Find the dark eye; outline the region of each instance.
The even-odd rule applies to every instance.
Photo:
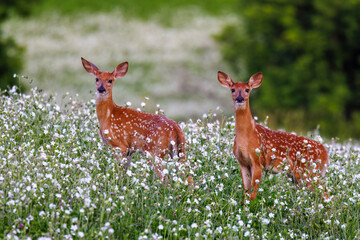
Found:
[[[235,92],[235,89],[231,89],[232,92]]]
[[[100,79],[96,78],[96,82],[100,81],[98,80]]]
[[[113,80],[110,80],[107,82],[112,83]]]
[[[245,89],[245,90],[248,94],[249,90],[249,89]]]

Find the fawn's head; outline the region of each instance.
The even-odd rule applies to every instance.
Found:
[[[231,91],[233,102],[234,100],[235,109],[245,109],[249,100],[251,90],[260,86],[262,82],[263,76],[264,75],[260,72],[253,75],[252,75],[247,83],[241,82],[234,83],[232,79],[227,74],[220,71],[218,73],[218,80],[223,87],[228,87]]]
[[[118,65],[112,73],[108,72],[103,72],[98,69],[95,65],[88,61],[83,58],[81,58],[83,66],[87,72],[95,76],[96,82],[96,86],[98,97],[104,97],[109,95],[112,91],[113,84],[117,78],[121,78],[127,73],[128,67],[128,63],[124,62]]]

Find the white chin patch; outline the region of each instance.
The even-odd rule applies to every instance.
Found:
[[[236,102],[235,104],[235,108],[238,109],[245,109],[246,105],[245,101],[241,102]]]
[[[103,97],[107,95],[107,92],[101,93],[97,91],[98,92],[96,92],[98,97]]]

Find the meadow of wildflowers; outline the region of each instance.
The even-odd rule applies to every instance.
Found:
[[[325,201],[319,196],[321,189],[311,192],[305,187],[294,185],[284,172],[277,175],[264,174],[257,198],[253,201],[244,200],[239,167],[232,153],[234,134],[234,117],[224,118],[220,109],[203,115],[202,119],[188,121],[180,124],[186,136],[187,146],[186,163],[180,163],[175,160],[166,160],[163,174],[168,175],[166,184],[161,183],[145,155],[134,154],[131,169],[123,170],[123,163],[112,150],[101,142],[97,133],[98,129],[94,101],[84,102],[66,94],[60,102],[33,87],[29,94],[19,94],[12,88],[7,95],[0,96],[0,238],[7,239],[284,239],[360,239],[360,146],[353,142],[339,143],[335,141],[324,141],[329,153],[331,163],[323,183],[332,197]],[[193,176],[195,186],[188,186],[183,178],[184,174]],[[322,139],[313,133],[312,138]]]

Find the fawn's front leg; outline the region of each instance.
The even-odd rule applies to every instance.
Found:
[[[260,185],[261,178],[262,174],[262,170],[260,166],[254,165],[256,166],[252,166],[252,181],[251,179],[253,189],[251,194],[250,199],[253,200],[255,199],[257,195],[257,191]]]
[[[249,194],[251,189],[251,175],[250,168],[248,166],[240,164],[241,174],[244,190],[244,195]]]

